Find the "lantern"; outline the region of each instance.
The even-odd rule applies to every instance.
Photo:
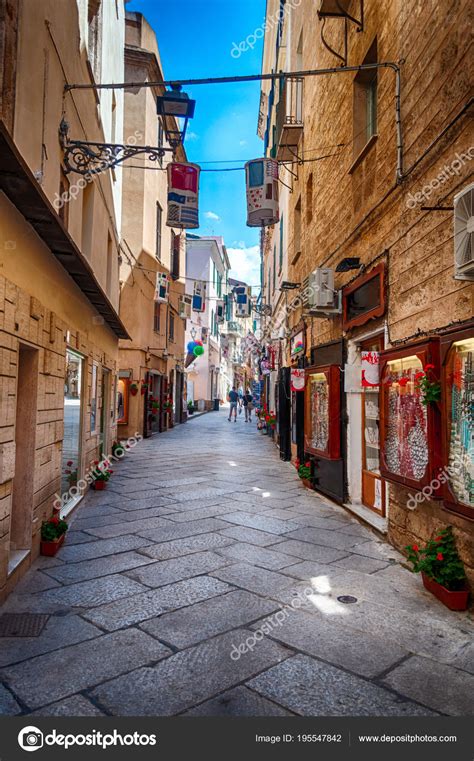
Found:
[[[260,227],[276,224],[279,220],[278,162],[264,158],[250,161],[245,164],[246,176],[247,216],[247,225],[253,227]]]
[[[176,228],[186,228],[193,229],[199,227],[198,210],[198,199],[200,167],[196,164],[181,162],[172,162],[167,166],[168,188],[168,202],[167,225]]]

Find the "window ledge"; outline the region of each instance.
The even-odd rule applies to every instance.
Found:
[[[352,174],[364,159],[369,152],[376,143],[378,139],[378,135],[376,134],[371,137],[355,159],[349,169],[349,174]]]
[[[293,266],[296,264],[300,257],[302,252],[300,250],[296,252],[291,262],[292,267]]]

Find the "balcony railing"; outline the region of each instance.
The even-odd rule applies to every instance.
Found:
[[[228,321],[226,325],[227,325],[227,329],[226,332],[232,334],[236,334],[240,336],[243,335],[243,328],[239,321]]]
[[[303,128],[303,78],[291,77],[287,77],[284,81],[279,101],[276,108],[276,136],[275,134],[276,156],[277,160],[284,161],[292,161],[297,155],[297,149]]]

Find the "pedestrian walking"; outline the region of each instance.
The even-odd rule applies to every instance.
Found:
[[[230,422],[232,418],[232,414],[234,413],[234,423],[237,419],[237,407],[239,403],[239,396],[234,385],[228,394],[228,399],[230,403],[230,410],[228,420]]]
[[[245,422],[251,422],[252,416],[251,414],[253,409],[253,397],[251,393],[249,387],[246,392],[243,396],[243,403],[245,414]]]

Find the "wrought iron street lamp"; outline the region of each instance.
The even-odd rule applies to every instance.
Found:
[[[179,145],[184,143],[188,122],[194,115],[195,105],[196,101],[189,98],[188,94],[183,92],[180,85],[175,85],[170,91],[166,91],[163,96],[158,96],[156,100],[157,108],[157,114],[163,117],[173,117],[176,119],[183,119],[184,121],[181,129],[174,130],[170,129],[164,118],[163,119],[167,141],[172,148],[176,149]]]

